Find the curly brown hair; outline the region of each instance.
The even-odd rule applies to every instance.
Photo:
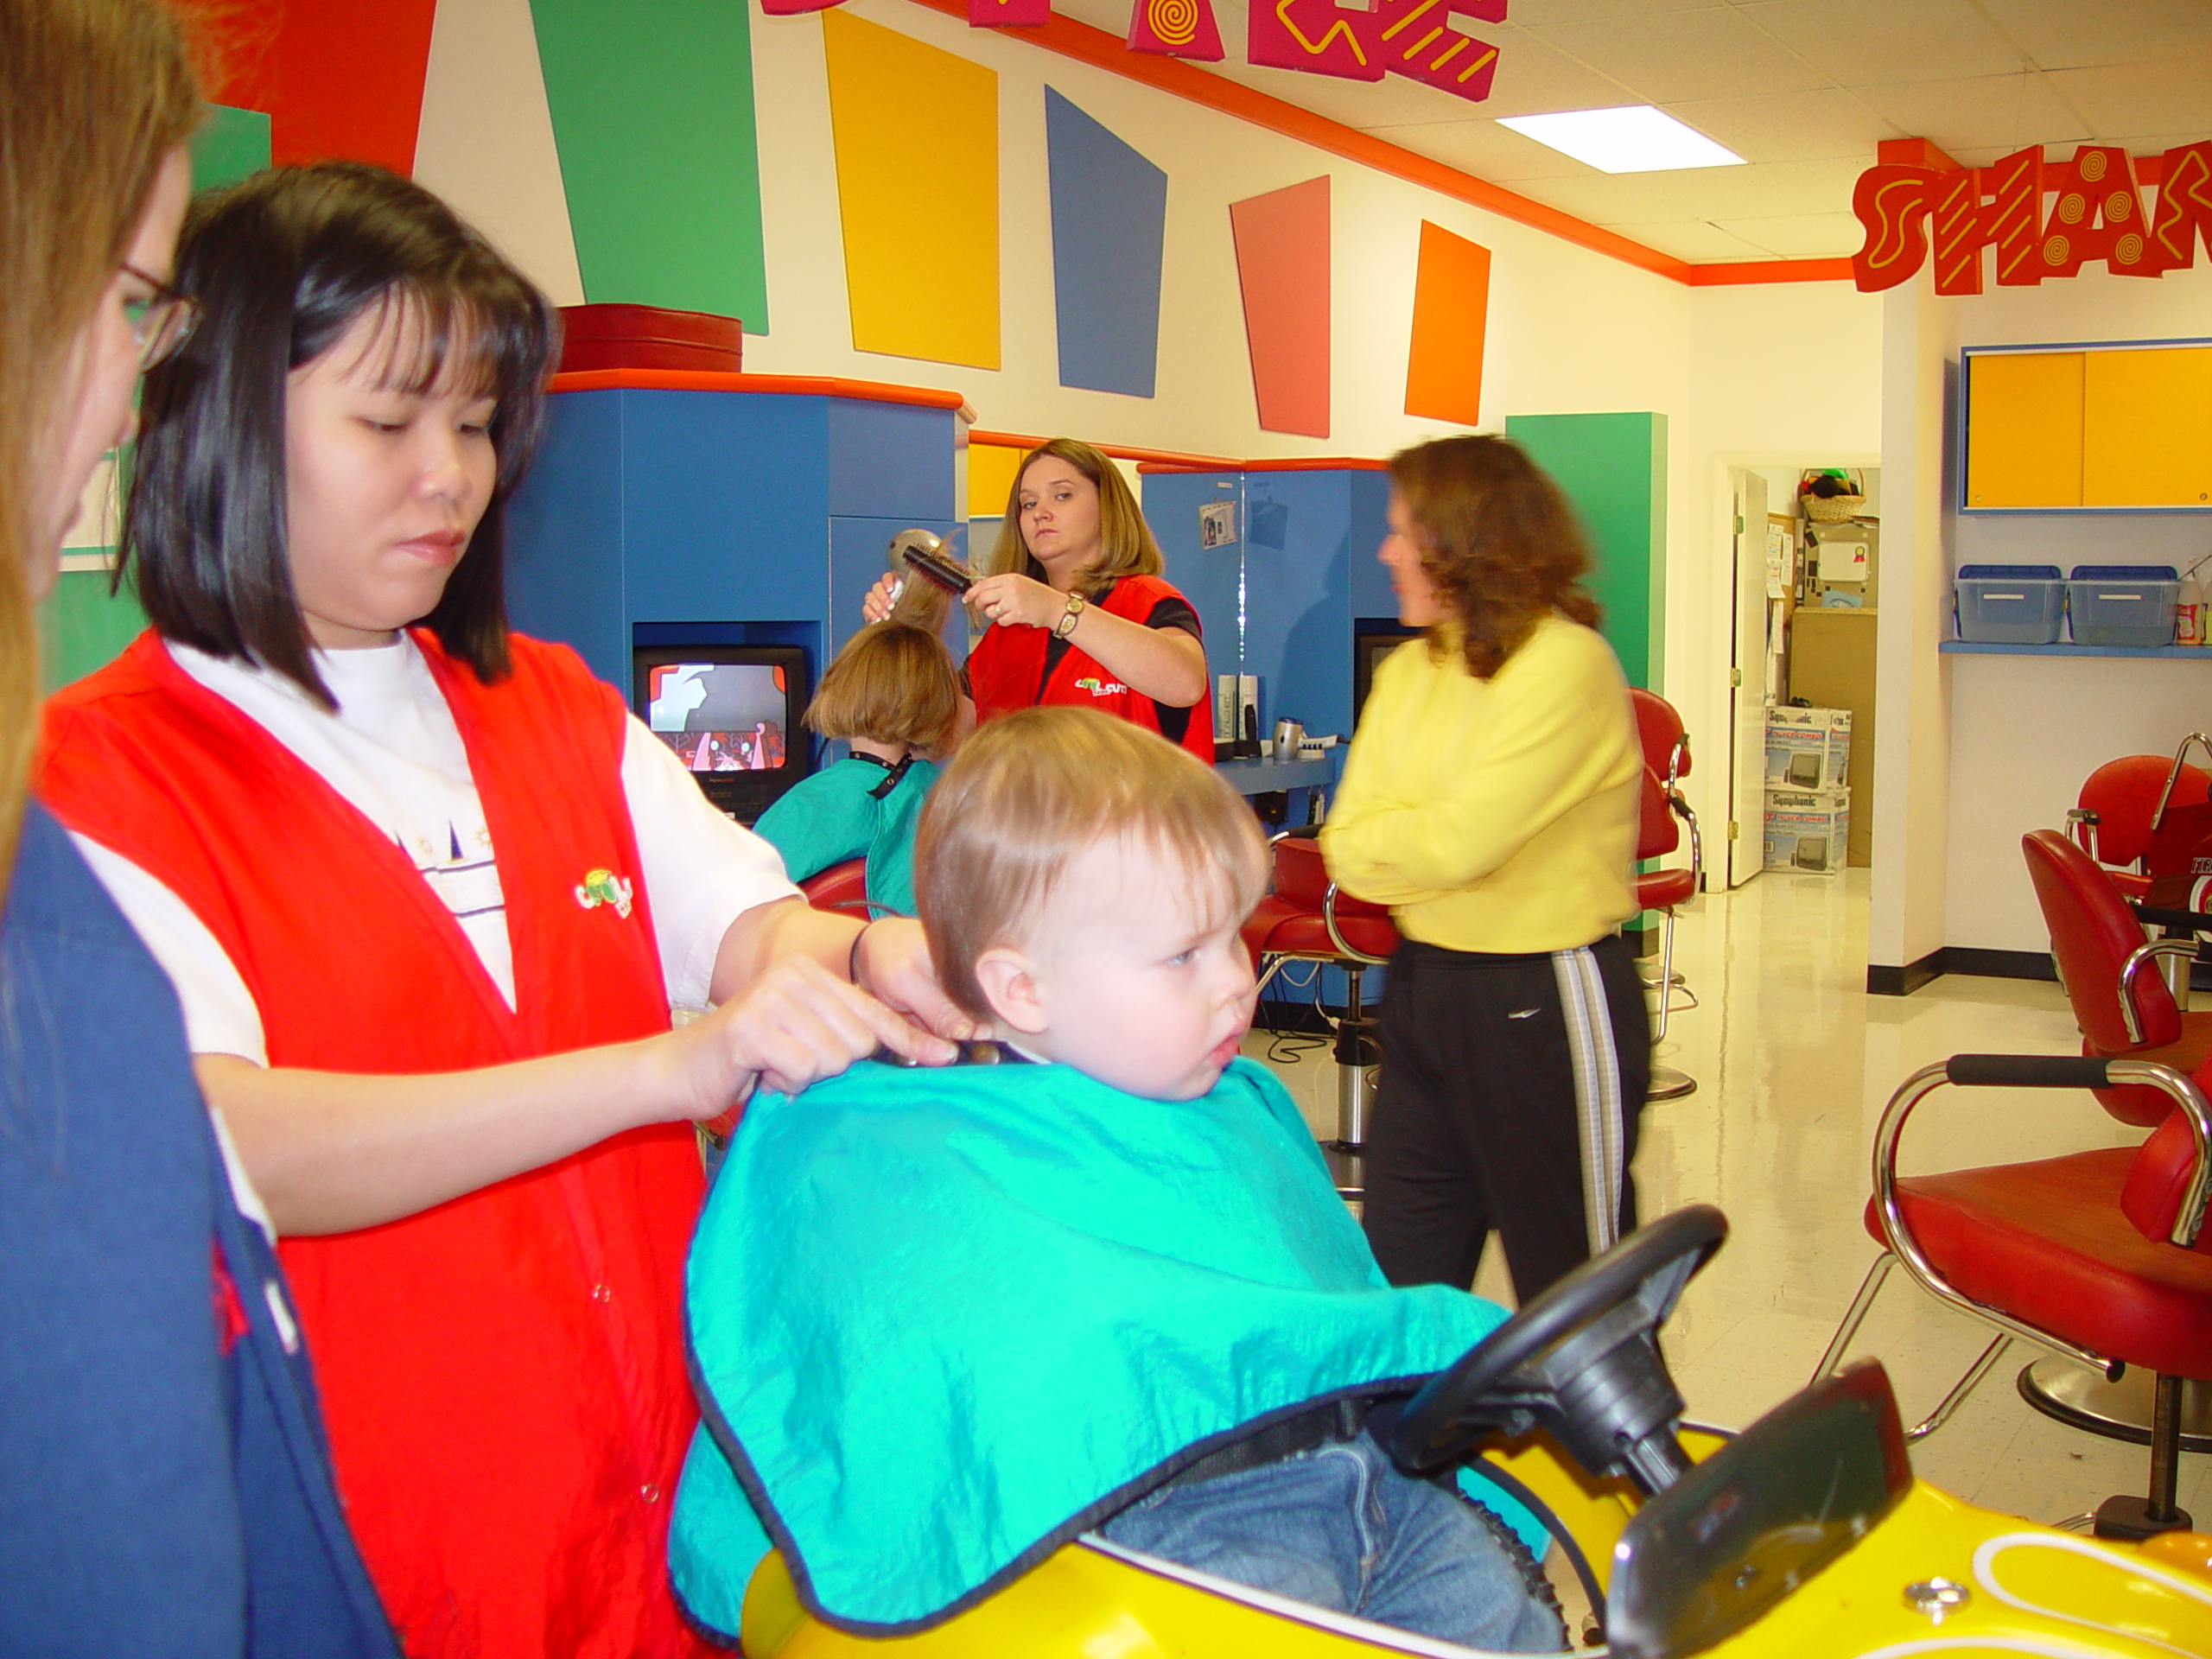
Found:
[[[1424,570],[1433,585],[1450,631],[1457,631],[1468,673],[1478,678],[1490,678],[1527,639],[1542,617],[1555,611],[1586,626],[1598,626],[1600,609],[1580,583],[1590,566],[1589,543],[1560,489],[1513,442],[1497,436],[1464,435],[1433,441],[1398,453],[1389,464],[1392,484],[1410,522]],[[1440,661],[1450,632],[1442,626],[1429,629],[1431,657]]]

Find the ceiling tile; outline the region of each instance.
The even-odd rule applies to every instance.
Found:
[[[1725,219],[1719,222],[1721,228],[1772,251],[1777,257],[1812,258],[1846,257],[1857,251],[1865,241],[1863,227],[1853,215],[1847,213],[1785,215],[1745,219]]]
[[[2084,4],[2083,0],[1980,0],[1995,23],[2041,67],[2047,69],[2111,64],[2146,59],[2178,48],[2212,45],[2212,6],[2201,0],[2108,0]]]
[[[2137,65],[2058,70],[2047,75],[2056,93],[2088,121],[2096,135],[2180,130],[2194,126],[2201,134],[2212,130],[2212,50],[2203,50]]]
[[[1494,32],[1501,54],[1491,98],[1478,107],[1483,114],[1494,117],[1554,112],[1570,110],[1612,107],[1644,101],[1631,87],[1577,60],[1526,28]],[[1463,102],[1439,91],[1434,96],[1466,107]]]
[[[1880,141],[1910,136],[1851,92],[1832,89],[1668,105],[1665,111],[1717,141],[1752,163],[1845,156],[1862,157],[1871,164]]]
[[[2065,144],[2086,138],[2082,123],[2039,74],[2015,74],[1861,88],[1858,95],[1909,135],[1925,137],[1955,156],[1958,149],[1995,149],[2001,156],[2031,143]]]
[[[1540,25],[1524,25],[1525,32],[1536,35],[1584,63],[1636,90],[1641,101],[1656,104],[1808,90],[1832,84],[1827,75],[1758,29],[1731,7]]]
[[[2019,54],[1969,0],[1763,0],[1741,7],[1742,16],[1808,60],[1845,86],[2010,73],[2020,67]]]
[[[1775,257],[1771,251],[1707,222],[1689,219],[1611,224],[1604,227],[1665,253],[1694,263],[1738,262],[1761,260]]]

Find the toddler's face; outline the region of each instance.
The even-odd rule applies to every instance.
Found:
[[[1029,984],[1027,1001],[1018,986],[1007,1035],[1024,1046],[1133,1095],[1162,1100],[1192,1099],[1211,1089],[1236,1052],[1251,1019],[1256,994],[1250,963],[1237,934],[1243,916],[1231,913],[1211,874],[1194,875],[1154,849],[1109,839],[1093,845],[1069,866],[1023,959]]]

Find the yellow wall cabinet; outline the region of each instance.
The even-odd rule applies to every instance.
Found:
[[[1962,365],[1963,486],[1961,509],[1968,512],[2040,511],[2212,510],[2212,341],[2148,346],[2096,346],[2057,350],[1967,349]]]

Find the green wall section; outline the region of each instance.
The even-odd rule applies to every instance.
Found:
[[[766,334],[768,316],[747,10],[735,0],[655,0],[645,5],[608,4],[606,0],[532,0],[531,10],[580,270],[588,300],[653,305],[739,317],[750,333]]]
[[[110,571],[60,572],[54,591],[41,607],[40,617],[41,670],[48,691],[69,683],[105,665],[124,649],[146,625],[145,616],[129,585],[113,596],[109,594]]]
[[[1593,568],[1588,587],[1603,610],[1602,632],[1613,646],[1630,684],[1663,692],[1668,417],[1656,411],[1509,416],[1506,432],[1560,485],[1578,513],[1593,544]]]
[[[208,118],[193,142],[193,188],[195,193],[234,182],[271,165],[271,122],[269,114],[219,105],[209,106]]]

